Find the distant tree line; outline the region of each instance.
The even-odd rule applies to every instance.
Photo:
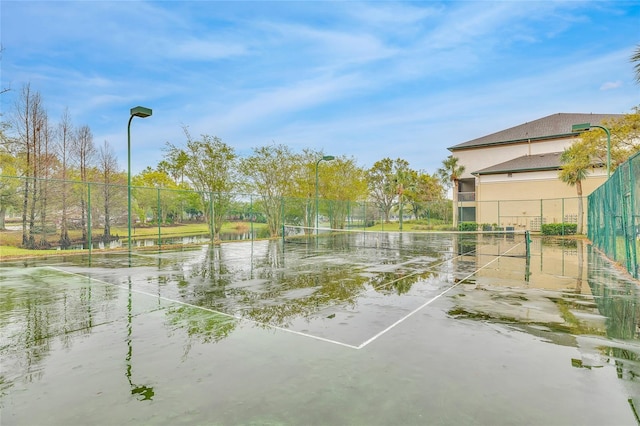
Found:
[[[287,145],[273,143],[254,148],[251,155],[240,159],[234,148],[215,136],[204,134],[194,138],[184,127],[185,141],[165,143],[162,160],[132,177],[133,214],[142,225],[150,214],[159,223],[180,222],[188,218],[198,217],[210,224],[211,239],[218,238],[224,218],[236,207],[238,193],[254,194],[272,236],[278,236],[283,218],[282,199],[286,197],[300,199],[302,226],[313,227],[316,216],[316,189],[319,198],[337,201],[368,202],[384,213],[384,221],[389,221],[393,212],[418,218],[425,216],[427,203],[445,200],[447,186],[454,180],[441,169],[438,175],[411,169],[407,160],[383,158],[368,169],[358,166],[355,158],[343,156],[320,162],[326,154],[319,150],[307,149],[295,153]],[[60,247],[67,248],[72,242],[68,232],[71,227],[82,230],[82,242],[88,239],[90,214],[99,212],[104,242],[112,239],[111,227],[122,220],[114,212],[122,210],[127,201],[123,188],[128,180],[107,140],[97,146],[89,125],[74,125],[67,109],[56,122],[49,117],[41,94],[25,83],[8,117],[2,117],[0,152],[0,229],[4,229],[7,211],[21,214],[22,246],[26,248],[48,248],[47,233],[57,232]],[[331,203],[331,227],[345,227],[347,211],[340,202]],[[161,201],[145,188],[163,189]],[[96,184],[93,195],[87,192],[89,182]],[[55,221],[55,231],[44,229]]]

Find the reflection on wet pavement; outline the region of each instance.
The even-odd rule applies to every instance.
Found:
[[[85,371],[89,363],[94,367],[88,377],[99,376],[105,385],[99,396],[126,387],[128,396],[137,401],[155,401],[162,394],[159,376],[169,367],[157,354],[178,352],[182,364],[212,350],[225,361],[216,368],[232,368],[233,360],[256,347],[242,337],[258,332],[266,333],[259,341],[264,342],[279,329],[297,333],[298,340],[307,336],[359,349],[389,330],[390,338],[381,338],[371,351],[383,349],[386,341],[415,341],[416,335],[407,335],[404,328],[436,316],[440,331],[475,322],[491,325],[491,329],[524,333],[544,343],[577,350],[567,361],[568,367],[586,371],[611,367],[623,387],[628,410],[634,416],[640,404],[638,384],[640,350],[638,284],[619,272],[582,241],[534,241],[531,259],[517,255],[496,256],[516,246],[517,242],[479,236],[475,239],[388,233],[369,246],[343,235],[317,243],[271,241],[234,243],[181,251],[134,253],[130,268],[128,255],[97,255],[4,263],[0,275],[0,405],[9,400],[14,419],[33,419],[26,414],[29,392],[46,385],[74,386],[73,375],[59,376],[57,372]],[[174,382],[200,380],[213,374],[203,367]],[[270,363],[276,368],[296,352],[291,350]],[[75,418],[72,410],[55,423]],[[429,302],[437,300],[437,308],[423,309]],[[101,370],[120,372],[105,378]],[[109,397],[111,403],[123,402],[117,397]],[[175,397],[189,397],[187,390]],[[147,365],[142,359],[156,359]]]

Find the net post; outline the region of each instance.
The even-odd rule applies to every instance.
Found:
[[[525,238],[526,256],[527,260],[530,256],[531,252],[531,248],[530,246],[532,241],[530,237],[530,232],[531,231],[527,230],[525,232]]]
[[[285,199],[283,195],[281,198],[281,219],[282,229],[281,234],[282,232],[283,247],[284,249],[285,235]]]

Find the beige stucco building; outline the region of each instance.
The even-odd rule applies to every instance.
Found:
[[[561,165],[560,156],[564,149],[569,147],[580,134],[572,132],[572,125],[581,123],[600,124],[605,119],[623,117],[618,114],[588,114],[558,113],[453,146],[448,148],[466,170],[459,181],[458,198],[458,217],[460,221],[472,221],[483,224],[493,224],[514,229],[538,231],[542,223],[578,223],[578,201],[576,188],[563,183],[558,176]],[[606,180],[606,164],[595,165],[582,183],[584,204],[583,218],[586,213],[586,196]]]

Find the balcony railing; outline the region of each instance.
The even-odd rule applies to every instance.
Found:
[[[458,201],[460,202],[464,202],[475,201],[475,197],[476,193],[474,192],[459,192],[458,195]]]

